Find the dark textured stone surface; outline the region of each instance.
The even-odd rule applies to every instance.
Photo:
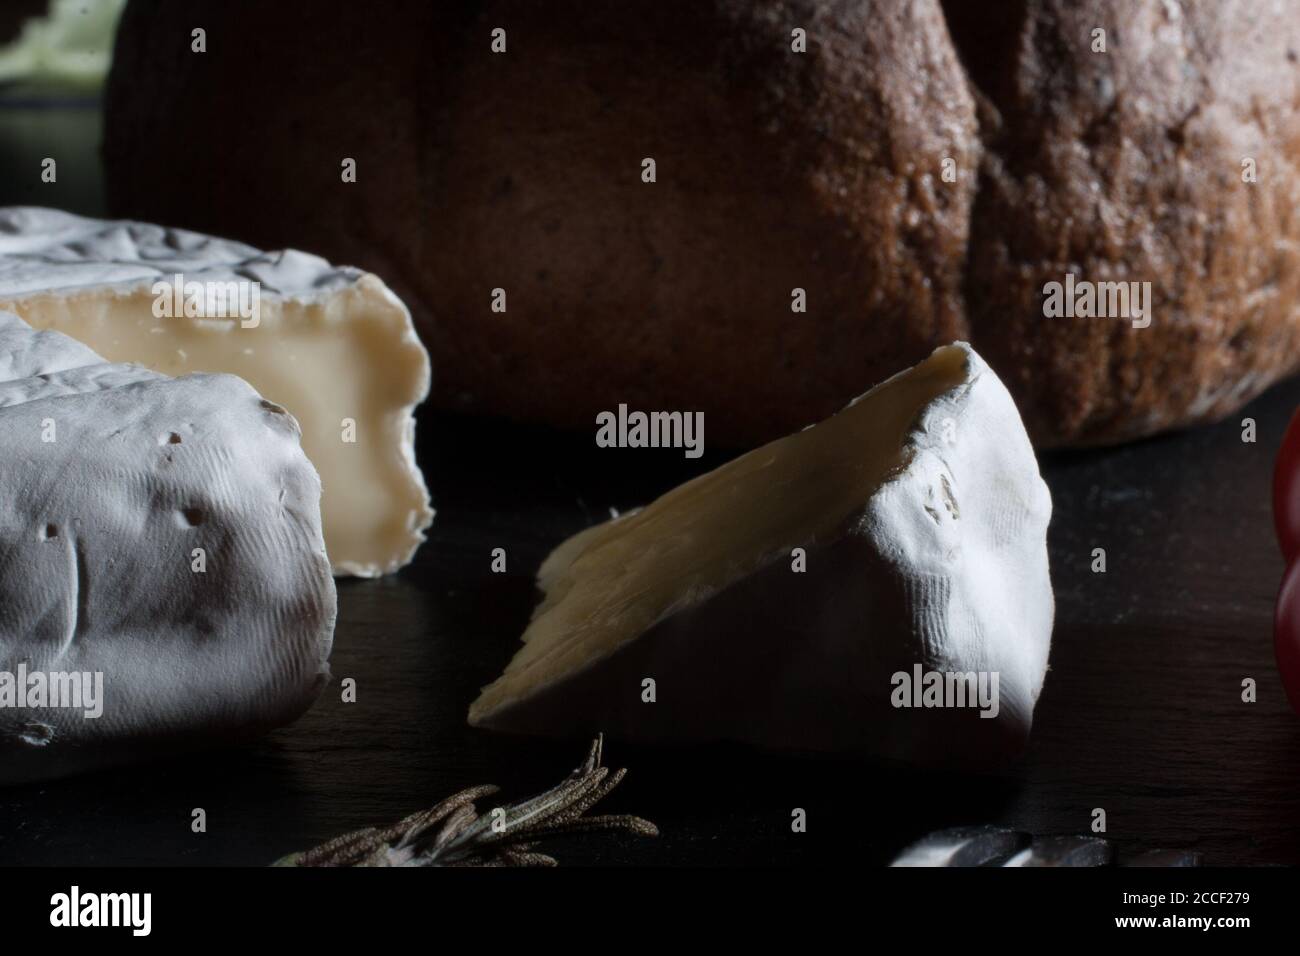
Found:
[[[1214,864],[1300,862],[1300,720],[1287,707],[1273,659],[1270,619],[1283,564],[1272,536],[1269,495],[1272,456],[1300,396],[1300,382],[1275,390],[1247,410],[1258,419],[1259,442],[1244,445],[1234,422],[1115,449],[1055,454],[1044,461],[1056,508],[1049,536],[1058,610],[1051,664],[1026,756],[1006,771],[985,775],[929,773],[872,762],[791,758],[724,747],[659,749],[607,742],[607,762],[631,771],[608,805],[653,819],[664,832],[658,841],[602,840],[554,848],[565,862],[797,864],[830,861],[848,849],[881,863],[926,833],[948,826],[994,823],[1037,834],[1089,834],[1094,807],[1107,810],[1108,837],[1128,855],[1151,849],[1192,849]],[[690,466],[674,452],[597,450],[584,440],[547,430],[425,414],[419,444],[439,512],[432,539],[411,567],[389,580],[342,582],[332,672],[358,681],[358,703],[345,706],[335,685],[302,720],[250,748],[0,792],[0,863],[261,863],[362,825],[390,822],[466,786],[494,781],[515,797],[557,782],[585,753],[585,740],[540,742],[473,730],[465,724],[466,707],[511,657],[535,599],[531,573],[553,545],[582,527],[650,499],[718,458]],[[193,835],[188,827],[194,806],[208,810],[209,834]],[[493,547],[507,549],[509,574],[489,573]],[[1258,680],[1259,703],[1241,703],[1241,679]],[[794,807],[808,810],[808,833],[789,832]],[[1093,547],[1107,550],[1107,573],[1090,572]]]

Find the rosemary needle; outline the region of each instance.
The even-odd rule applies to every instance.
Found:
[[[596,738],[585,761],[557,786],[521,803],[492,808],[485,814],[478,813],[476,802],[499,791],[491,785],[468,788],[427,810],[417,812],[388,827],[361,829],[338,837],[306,851],[291,854],[275,862],[275,866],[323,867],[370,866],[555,866],[557,860],[533,849],[538,842],[549,837],[600,831],[616,831],[644,836],[658,836],[658,829],[648,821],[632,815],[585,816],[586,812],[619,785],[627,770],[611,771],[602,765],[603,735]]]

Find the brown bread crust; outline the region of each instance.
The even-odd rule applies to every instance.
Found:
[[[183,5],[133,1],[123,21],[110,88],[105,152],[114,213],[235,236],[265,247],[297,246],[377,271],[408,300],[433,355],[437,404],[581,428],[615,405],[705,412],[709,442],[747,445],[799,429],[949,340],[968,337],[1007,381],[1040,444],[1105,443],[1224,415],[1297,365],[1300,201],[1300,22],[1274,0],[1189,5],[1159,0],[1023,0],[997,5],[931,0],[704,0],[309,4],[205,0]],[[1086,280],[1152,281],[1155,314],[1146,330],[1112,319],[1044,319],[1042,286],[1069,271]],[[189,52],[190,29],[207,29],[208,53]],[[1260,182],[1241,183],[1241,159],[1256,158]],[[357,159],[358,183],[340,182],[341,158]],[[1108,53],[1092,53],[1090,30],[1106,27]],[[490,32],[506,28],[509,53],[492,54]],[[791,53],[792,28],[808,31],[808,53]],[[808,312],[791,312],[793,288],[806,289]],[[642,158],[655,158],[657,182],[641,182]],[[508,312],[490,311],[494,288],[506,289]],[[957,182],[941,180],[944,159],[956,160]]]
[[[1077,444],[1111,442],[1221,418],[1297,367],[1300,347],[1300,6],[1269,0],[1228,0],[1212,3],[1024,0],[1004,5],[995,25],[953,16],[953,33],[984,99],[982,131],[987,150],[974,214],[966,300],[975,345],[1008,382],[1032,431],[1042,441]],[[1070,272],[1092,281],[1151,281],[1153,319],[1146,329],[1117,319],[1050,319],[1043,316],[1043,285]],[[1091,30],[1106,28],[1107,53],[1093,53]],[[1259,182],[1244,183],[1242,161],[1255,159]]]

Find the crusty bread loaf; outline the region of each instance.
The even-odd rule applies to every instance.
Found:
[[[999,5],[933,0],[495,0],[369,4],[201,0],[183,5],[133,1],[122,23],[109,91],[106,154],[113,212],[231,235],[263,246],[298,246],[379,272],[412,306],[435,361],[435,400],[443,405],[585,428],[614,406],[704,411],[710,442],[748,445],[823,418],[870,385],[954,338],[971,338],[1011,388],[1040,444],[1106,443],[1229,413],[1300,363],[1300,110],[1300,21],[1294,0],[1244,0],[1198,5],[1167,0],[1016,0]],[[1070,272],[1087,281],[1151,281],[1155,312],[1145,329],[1119,318],[1045,318],[1042,287]],[[191,30],[205,29],[207,53],[191,53]],[[807,30],[807,53],[792,52],[793,29]],[[357,182],[342,182],[343,158],[357,160]],[[1257,162],[1258,183],[1242,182],[1244,158]],[[791,311],[793,289],[806,290],[807,312]],[[507,312],[492,312],[493,289],[505,289]],[[491,50],[496,27],[506,30],[506,53]],[[1106,53],[1092,51],[1096,27],[1106,29]],[[643,159],[654,158],[656,182],[643,182]]]
[[[983,171],[972,218],[966,301],[972,339],[1011,387],[1034,434],[1058,442],[1093,443],[1120,440],[1227,415],[1300,364],[1300,4],[1293,0],[1086,0],[1017,0],[999,5],[948,0],[953,34],[982,100]],[[1045,319],[1042,286],[1068,272],[1097,281],[1150,281],[1154,304],[1150,327],[1101,319]],[[1106,28],[1106,53],[1093,53],[1093,29]],[[1243,182],[1245,160],[1254,160],[1258,182]]]

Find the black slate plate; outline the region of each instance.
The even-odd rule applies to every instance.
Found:
[[[989,821],[1037,834],[1089,832],[1094,807],[1107,810],[1108,836],[1132,853],[1159,848],[1198,849],[1208,864],[1300,861],[1300,720],[1288,710],[1273,663],[1270,614],[1282,564],[1271,534],[1269,495],[1271,458],[1300,393],[1295,381],[1275,390],[1242,413],[1258,419],[1258,442],[1243,445],[1237,421],[1114,449],[1046,456],[1044,465],[1056,506],[1049,540],[1059,610],[1051,666],[1026,759],[997,775],[948,775],[861,761],[774,756],[732,747],[658,749],[608,742],[607,762],[632,770],[608,807],[648,816],[664,831],[655,842],[620,838],[555,847],[564,862],[728,864],[815,863],[850,856],[880,864],[928,830]],[[647,500],[721,458],[713,453],[699,464],[661,450],[597,450],[591,436],[424,413],[418,443],[439,511],[432,538],[412,566],[391,579],[342,582],[333,673],[358,680],[359,702],[343,705],[334,687],[302,721],[251,747],[0,793],[0,863],[263,863],[361,825],[389,822],[466,786],[491,781],[520,796],[554,783],[585,753],[586,741],[544,742],[499,736],[467,727],[464,709],[509,659],[536,598],[530,575],[552,545],[574,530]],[[494,547],[508,551],[508,574],[489,572]],[[1243,677],[1258,680],[1259,702],[1241,702]],[[190,812],[207,810],[208,833],[190,833]],[[1107,573],[1090,571],[1092,548],[1107,548]],[[790,832],[794,807],[808,812],[808,833]]]

